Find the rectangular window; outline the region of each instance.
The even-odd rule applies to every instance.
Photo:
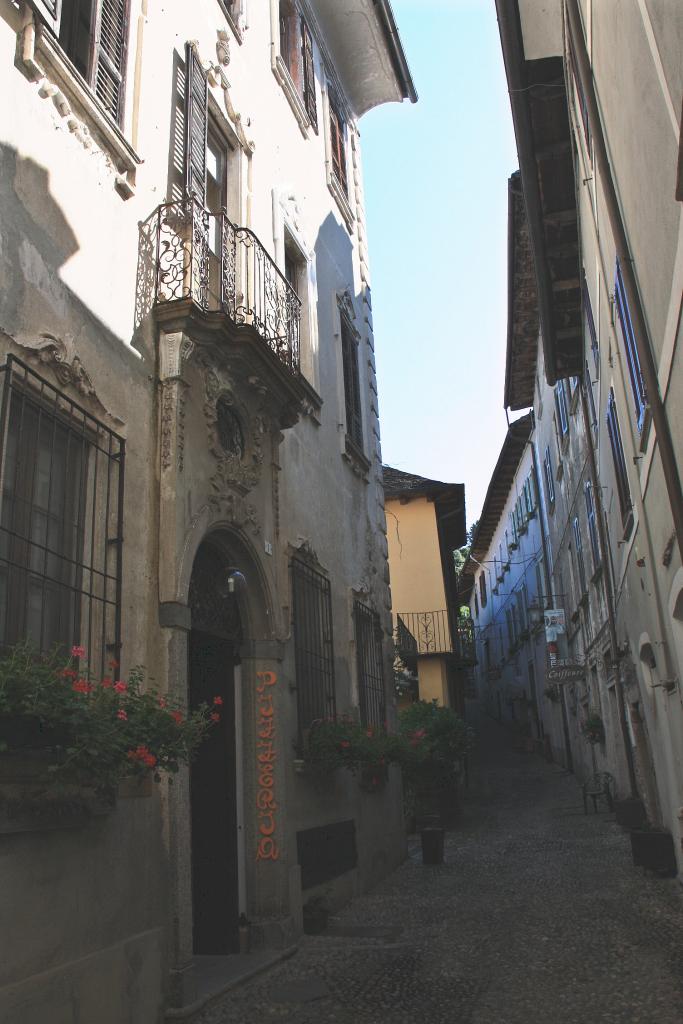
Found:
[[[589,534],[594,571],[597,571],[601,564],[600,548],[593,490],[591,482],[587,481],[585,485],[585,498],[588,528]]]
[[[606,417],[607,425],[615,472],[616,482],[621,514],[622,524],[626,530],[632,517],[632,507],[626,462],[618,419],[614,391],[610,387]]]
[[[594,360],[595,366],[596,376],[599,376],[599,346],[597,333],[585,272],[582,272],[582,291],[584,318],[586,332],[590,341],[590,345]]]
[[[548,499],[550,505],[554,505],[555,500],[554,481],[552,462],[552,458],[549,446],[546,446],[544,457],[544,473]]]
[[[357,656],[359,702],[361,723],[366,726],[373,726],[380,729],[384,727],[386,720],[386,713],[383,660],[382,631],[378,614],[359,601],[354,601],[354,616]]]
[[[303,97],[305,108],[314,129],[318,130],[316,95],[316,90],[312,39],[310,31],[302,17],[300,23],[303,78]]]
[[[299,732],[300,736],[317,720],[335,717],[336,711],[331,596],[330,581],[320,572],[298,557],[291,560],[293,632],[295,649],[296,684]]]
[[[362,450],[363,442],[362,415],[358,353],[358,341],[352,328],[346,317],[342,313],[341,318],[341,335],[344,387],[346,420],[346,430],[347,434],[358,448]]]
[[[108,659],[119,657],[121,630],[121,565],[124,440],[16,358],[10,356],[2,369],[1,475],[0,546],[0,646],[27,640],[43,652],[59,644],[67,650],[74,644],[85,646],[92,671],[104,673]]]
[[[119,126],[123,122],[128,35],[129,31],[129,0],[42,0],[34,0],[34,6],[47,27],[57,38],[62,49],[82,78],[98,99],[105,110]]]
[[[575,553],[580,590],[581,596],[585,593],[587,589],[584,558],[583,557],[582,532],[581,534],[579,517],[575,516],[572,523],[574,539]]]
[[[544,589],[543,566],[543,561],[541,558],[536,564],[535,568],[536,582],[536,602],[541,609],[545,604]]]
[[[580,78],[577,69],[577,61],[570,39],[570,65],[576,92],[577,101],[582,123],[584,137],[589,160],[592,161],[591,148],[592,140],[586,99],[581,85]]]
[[[345,126],[333,97],[330,94],[329,101],[330,131],[330,137],[332,168],[333,175],[342,189],[344,194],[348,196],[348,185],[346,163],[345,134]]]
[[[596,427],[598,421],[592,382],[588,363],[587,360],[585,364],[584,377],[585,387],[588,400],[589,411],[591,416],[591,423],[594,428]]]
[[[564,380],[560,380],[555,387],[555,398],[558,420],[558,424],[562,440],[568,436],[569,428],[568,408],[566,390],[565,384]]]
[[[487,602],[487,591],[486,576],[485,571],[481,571],[479,578],[480,598],[482,608],[486,606]]]
[[[639,433],[643,429],[647,407],[647,400],[636,343],[635,335],[630,314],[619,261],[617,259],[615,279],[615,299],[622,338],[626,354],[630,380]]]
[[[303,103],[307,115],[316,132],[318,127],[315,75],[312,36],[306,21],[299,14],[293,0],[280,0],[279,17],[280,54],[296,90]]]

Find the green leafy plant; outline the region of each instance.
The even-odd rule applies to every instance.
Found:
[[[57,650],[41,656],[28,644],[18,644],[0,658],[0,751],[18,752],[38,745],[49,752],[48,770],[55,782],[80,785],[111,793],[124,777],[152,775],[158,782],[163,774],[172,774],[191,759],[211,725],[220,718],[221,697],[214,698],[214,707],[203,705],[188,716],[145,680],[143,668],[134,668],[125,680],[117,678],[118,662],[110,662],[111,675],[94,681],[87,672],[84,647],[74,647],[68,660]]]
[[[389,738],[388,759],[397,761],[402,769],[405,783],[410,787],[421,788],[455,785],[462,767],[462,760],[473,744],[474,733],[453,709],[440,706],[435,702],[417,701],[399,711],[399,736]]]
[[[305,747],[301,752],[307,768],[312,772],[329,775],[339,768],[349,769],[354,774],[360,772],[363,779],[369,780],[369,785],[375,785],[371,779],[376,779],[377,783],[386,778],[388,744],[389,736],[372,726],[363,726],[350,715],[343,715],[333,719],[318,720],[312,724]]]
[[[605,738],[605,732],[603,720],[599,714],[591,712],[581,724],[581,730],[588,742],[595,744],[604,742]]]

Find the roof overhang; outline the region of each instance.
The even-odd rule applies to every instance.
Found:
[[[562,48],[561,5],[558,0],[548,3],[540,16],[537,7],[526,0],[495,0],[519,159],[522,188],[524,196],[538,289],[538,307],[543,343],[546,378],[551,385],[563,377],[580,374],[583,363],[582,304],[575,177]]]
[[[519,172],[515,172],[510,178],[508,184],[508,324],[504,402],[505,408],[517,410],[533,406],[539,331],[538,296],[533,254]]]
[[[309,0],[318,21],[338,73],[355,114],[359,117],[374,107],[387,102],[400,102],[405,99],[416,102],[417,96],[389,0]]]

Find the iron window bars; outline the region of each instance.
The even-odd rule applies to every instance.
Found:
[[[299,558],[293,558],[290,563],[293,595],[293,630],[295,647],[296,684],[299,734],[301,740],[304,732],[317,720],[336,717],[336,709],[333,645],[333,636],[330,581],[327,577]]]
[[[156,212],[156,246],[155,303],[159,305],[189,299],[204,312],[223,312],[235,326],[252,326],[278,360],[294,373],[299,372],[301,300],[254,233],[231,222],[225,213],[212,214],[192,195],[178,202],[161,205]]]
[[[122,438],[10,353],[3,367],[0,429],[0,647],[27,639],[43,652],[59,644],[67,650],[75,643],[86,647],[90,668],[103,674],[108,659],[119,659],[121,642],[122,526],[125,446]]]
[[[386,720],[386,712],[382,641],[382,631],[378,614],[360,601],[355,601],[353,609],[356,643],[360,716],[362,725],[382,728]]]

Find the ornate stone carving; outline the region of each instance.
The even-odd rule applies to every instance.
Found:
[[[247,502],[241,495],[233,493],[215,494],[209,498],[209,504],[215,518],[225,521],[237,528],[244,528],[248,526],[255,535],[260,534],[261,526],[257,511],[254,505]]]
[[[65,388],[72,388],[92,406],[114,423],[120,426],[123,422],[120,418],[113,415],[103,404],[97,394],[92,378],[85,368],[75,348],[73,336],[68,334],[62,339],[47,333],[41,333],[35,344],[17,340],[7,335],[11,342],[21,348],[28,362],[38,366],[48,366],[53,372],[60,385]]]
[[[163,469],[169,469],[173,462],[173,444],[175,438],[178,471],[182,472],[184,464],[185,412],[186,389],[187,385],[180,377],[161,380],[161,463]]]
[[[203,360],[205,391],[204,412],[208,428],[210,452],[217,459],[217,468],[211,479],[211,486],[216,495],[223,495],[233,487],[245,495],[259,483],[264,457],[263,444],[266,433],[266,421],[262,412],[249,416],[244,407],[237,401],[229,379],[222,374],[206,360]],[[235,447],[231,450],[227,449],[221,441],[219,418],[220,406],[231,409],[241,428],[243,442],[241,451]]]

